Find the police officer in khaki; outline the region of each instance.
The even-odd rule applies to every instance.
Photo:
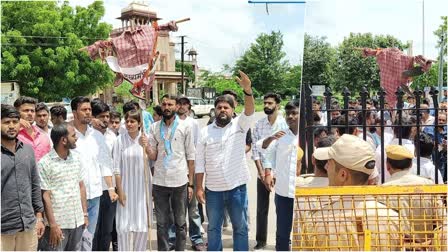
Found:
[[[442,225],[443,209],[442,203],[439,198],[435,198],[430,195],[409,195],[399,197],[390,195],[388,201],[385,197],[382,201],[391,208],[397,209],[402,217],[406,217],[409,222],[409,226],[403,226],[409,240],[407,242],[419,244],[423,247],[433,238],[433,229]],[[414,156],[408,149],[400,145],[390,145],[386,147],[387,162],[386,166],[391,176],[383,186],[394,185],[431,185],[435,183],[431,179],[412,174],[410,170],[412,166],[412,159]]]
[[[412,164],[412,160],[414,156],[408,149],[403,146],[399,145],[388,145],[386,148],[386,157],[387,155],[386,163],[386,167],[391,176],[383,185],[416,185],[435,184],[431,179],[412,174],[411,171]]]

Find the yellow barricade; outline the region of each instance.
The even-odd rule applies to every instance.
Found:
[[[356,186],[313,188],[296,188],[292,246],[293,250],[324,250],[391,251],[447,251],[447,234],[448,228],[446,199],[448,190],[446,185],[424,185],[420,186]]]

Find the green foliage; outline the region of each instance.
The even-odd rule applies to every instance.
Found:
[[[335,51],[327,41],[325,37],[312,37],[305,33],[304,42],[303,72],[302,82],[307,84],[328,85],[332,84],[332,70],[331,66],[335,58]]]
[[[238,76],[238,70],[245,72],[251,79],[253,87],[262,93],[265,93],[270,91],[280,93],[286,93],[290,91],[289,89],[285,90],[285,76],[289,69],[289,64],[284,58],[286,54],[282,51],[283,45],[283,36],[280,31],[276,32],[273,31],[269,34],[262,33],[258,36],[255,42],[251,44],[250,48],[237,61],[234,68],[234,74]]]
[[[188,78],[190,82],[194,82],[195,80],[195,76],[194,72],[193,67],[191,64],[183,62],[184,68],[184,75]],[[175,70],[179,72],[181,72],[181,68],[182,64],[181,61],[177,60],[176,59],[175,66]]]
[[[448,16],[442,16],[441,19],[442,19],[442,23],[436,31],[434,31],[434,34],[438,37],[437,48],[440,48],[443,40],[445,41],[444,46],[444,51],[443,55],[444,55],[446,59],[447,54],[448,42],[447,34],[447,30]]]
[[[437,63],[433,63],[429,71],[415,78],[414,79],[411,85],[411,88],[414,89],[418,87],[419,87],[422,91],[424,87],[431,86],[437,86],[438,84],[438,74],[439,64]],[[447,83],[447,75],[445,74],[443,76],[443,83]],[[443,73],[447,73],[447,65],[445,62]]]
[[[135,97],[128,91],[132,88],[132,84],[127,81],[123,81],[123,83],[119,86],[115,88],[115,92],[117,95],[117,96],[121,97],[125,100],[131,100]]]
[[[112,27],[108,24],[99,21],[104,16],[105,10],[103,2],[97,1],[85,8],[77,6],[75,11],[67,2],[60,3],[49,1],[43,2],[21,1],[19,2],[2,2],[2,9],[1,36],[2,48],[1,73],[3,80],[17,80],[20,84],[21,94],[35,97],[42,101],[50,101],[59,100],[64,97],[71,97],[79,95],[87,95],[93,93],[98,89],[106,86],[112,82],[113,76],[107,65],[97,61],[92,61],[85,52],[80,52],[79,49],[100,39],[107,39]]]
[[[380,82],[379,69],[375,57],[363,57],[360,50],[354,49],[365,47],[376,49],[374,48],[381,48],[396,47],[402,50],[408,46],[402,43],[397,39],[389,35],[384,36],[384,35],[373,36],[369,33],[362,34],[356,33],[351,33],[349,37],[344,39],[344,41],[339,45],[338,50],[336,63],[334,70],[336,80],[333,84],[333,88],[338,91],[342,91],[343,87],[348,87],[351,92],[359,92],[363,85],[367,85],[369,91],[377,91],[380,86]]]

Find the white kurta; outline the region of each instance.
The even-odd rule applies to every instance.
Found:
[[[146,173],[149,177],[145,192],[145,183],[146,185],[144,170],[143,148],[139,143],[140,134],[134,139],[131,138],[127,132],[120,135],[114,145],[113,153],[114,163],[114,168],[119,168],[121,174],[123,190],[127,197],[124,208],[121,204],[117,203],[116,223],[117,233],[136,232],[147,232],[147,218],[146,193],[149,193],[150,207],[150,212],[152,212],[151,180],[152,181],[150,170]]]

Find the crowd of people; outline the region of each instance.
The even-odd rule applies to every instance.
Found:
[[[332,131],[323,128],[315,131],[314,174],[300,175],[301,161],[304,153],[298,144],[300,104],[297,100],[289,101],[282,111],[280,94],[266,93],[263,98],[265,116],[254,123],[255,107],[250,78],[241,71],[237,81],[243,90],[244,110],[239,116],[235,112],[238,97],[234,91],[226,91],[214,101],[216,117],[211,119],[208,126],[200,128],[197,121],[190,117],[191,101],[183,96],[164,95],[151,114],[134,101],[124,103],[121,114],[100,100],[80,96],[72,99],[71,104],[74,120],[67,122],[67,110],[59,104],[50,108],[30,97],[21,97],[15,101],[14,106],[1,104],[2,160],[2,221],[1,250],[80,250],[109,251],[111,246],[114,251],[146,251],[152,223],[156,223],[157,235],[157,250],[186,250],[187,233],[194,250],[223,250],[222,231],[227,220],[232,224],[234,250],[249,250],[248,184],[250,173],[246,155],[250,150],[257,172],[256,251],[267,246],[268,216],[270,193],[275,192],[276,226],[276,250],[290,250],[296,187],[313,187],[376,184],[381,171],[387,171],[387,184],[401,184],[403,180],[430,185],[432,180],[408,174],[415,173],[414,142],[420,140],[420,175],[434,178],[435,170],[432,163],[434,131],[423,128],[419,139],[414,139],[415,131],[411,114],[403,115],[401,133],[404,148],[398,150],[397,129],[379,128],[375,109],[371,103],[366,120],[369,129],[367,141],[362,140],[362,129],[356,126],[345,128],[344,115],[337,111],[338,103],[332,104],[331,121]],[[349,111],[349,125],[359,125],[361,114],[356,111],[358,101],[353,101],[354,111]],[[316,125],[327,125],[318,101],[314,101]],[[386,151],[385,169],[379,167],[381,156],[378,152],[379,141],[385,141]],[[421,110],[424,125],[431,125],[431,109]],[[203,236],[204,204],[208,221],[206,242]],[[446,161],[446,142],[441,139],[440,156]],[[439,124],[446,124],[446,112],[439,112]],[[384,123],[390,125],[396,114],[391,112]],[[446,136],[446,126],[437,126],[439,131]],[[379,138],[381,129],[385,131],[383,139]],[[441,177],[439,183],[447,180]]]
[[[287,215],[278,215],[277,248],[288,248],[292,222],[293,204],[297,154],[298,102],[291,102],[285,107],[287,120],[279,114],[280,97],[274,93],[265,96],[265,111],[269,119],[268,124],[278,119],[278,123],[269,129],[255,128],[256,133],[252,137],[251,130],[255,108],[250,79],[242,72],[237,80],[244,92],[244,110],[239,116],[235,112],[237,97],[231,89],[215,99],[216,118],[212,118],[208,126],[200,129],[196,120],[189,116],[191,105],[189,98],[165,95],[161,98],[160,105],[153,108],[153,114],[141,109],[137,102],[131,101],[123,104],[122,115],[100,100],[80,96],[72,99],[73,121],[67,121],[67,110],[60,104],[50,108],[33,98],[24,96],[17,99],[13,106],[2,104],[1,120],[2,146],[2,225],[1,250],[110,250],[130,250],[141,251],[147,249],[148,235],[154,212],[157,232],[157,250],[185,250],[188,232],[193,250],[222,250],[222,228],[225,218],[232,223],[234,241],[233,250],[249,250],[248,225],[248,199],[247,184],[250,178],[246,154],[252,149],[266,195],[275,185],[277,212],[285,208]],[[267,149],[260,140],[278,130],[286,131],[280,142]],[[206,244],[203,235],[204,203],[208,222]],[[273,182],[271,170],[286,169],[276,175],[277,183]],[[291,162],[275,161],[276,154],[287,158]],[[278,146],[290,145],[291,154]],[[266,241],[264,237],[257,246],[265,247]],[[269,138],[270,143],[280,137]],[[256,148],[254,140],[259,142]],[[265,155],[270,158],[259,158]]]

